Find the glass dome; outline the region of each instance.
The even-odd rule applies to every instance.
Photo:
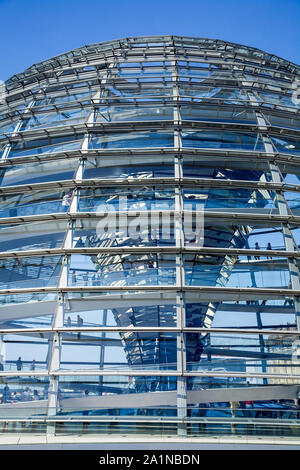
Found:
[[[0,368],[0,418],[32,423],[38,415],[48,433],[58,432],[60,422],[76,417],[76,425],[106,433],[113,421],[115,433],[126,430],[136,433],[177,433],[182,436],[215,432],[214,417],[224,417],[220,433],[239,416],[241,433],[245,433],[244,419],[253,421],[269,415],[267,410],[276,407],[272,420],[284,435],[300,389],[299,297],[300,185],[299,107],[294,85],[299,77],[299,66],[260,50],[218,40],[173,36],[122,39],[83,47],[37,64],[7,80],[0,108]],[[257,433],[267,433],[266,428],[257,421]]]

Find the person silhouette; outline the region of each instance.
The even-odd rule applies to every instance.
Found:
[[[259,250],[260,248],[259,244],[258,243],[257,241],[255,244],[255,250]],[[260,258],[257,254],[256,256],[255,254],[254,259],[259,260]]]
[[[270,242],[268,242],[267,246],[267,250],[272,250],[272,247]],[[267,259],[272,259],[272,257],[271,256],[267,256]]]
[[[20,356],[16,362],[16,366],[18,371],[21,371],[23,367],[23,363],[21,358]]]

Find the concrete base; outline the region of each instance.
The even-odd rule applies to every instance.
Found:
[[[147,435],[136,437],[122,435],[118,436],[74,435],[69,435],[51,436],[44,434],[20,434],[9,433],[0,435],[0,450],[14,450],[12,449],[24,450],[118,450],[215,450],[300,450],[300,438],[267,438],[237,436],[236,438],[215,436],[196,438],[180,438],[172,436],[168,437],[150,437]]]

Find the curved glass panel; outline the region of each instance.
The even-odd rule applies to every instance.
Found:
[[[249,123],[249,124],[257,122],[257,118],[255,113],[251,111],[243,109],[221,109],[212,107],[207,109],[199,108],[195,106],[181,106],[180,108],[181,118],[184,120],[197,120],[202,121],[223,122]]]
[[[278,206],[275,193],[271,191],[250,189],[250,190],[242,188],[236,189],[218,189],[214,188],[192,189],[188,188],[183,190],[183,199],[184,209],[189,210],[197,210],[197,206],[203,210],[215,210],[230,211],[233,209],[239,212],[249,212],[250,209],[252,212],[271,213],[278,213]]]
[[[40,214],[49,214],[53,213],[64,212],[66,206],[63,205],[63,199],[64,193],[58,192],[37,192],[29,194],[25,193],[8,196],[4,196],[0,197],[0,217],[13,217],[28,216]]]
[[[79,149],[81,145],[81,140],[75,138],[72,134],[71,136],[65,136],[54,138],[49,142],[49,139],[31,140],[25,141],[21,143],[17,143],[13,144],[11,150],[9,154],[9,158],[16,157],[21,157],[31,155],[38,155],[46,153],[50,153],[66,151],[72,150]]]
[[[119,286],[134,285],[138,286],[143,285],[173,285],[176,281],[176,268],[173,255],[139,255],[99,254],[96,256],[72,255],[68,263],[69,273],[68,284],[73,287],[78,286]]]
[[[273,136],[271,136],[272,140],[273,143],[276,149],[280,152],[298,155],[300,154],[300,141],[292,138],[288,138]]]
[[[158,211],[175,209],[175,193],[173,187],[169,190],[162,187],[140,187],[125,188],[118,188],[114,187],[91,190],[81,190],[78,208],[83,212],[103,211],[108,212],[131,211]]]
[[[171,107],[155,106],[157,107],[135,106],[130,106],[116,106],[102,107],[97,109],[96,118],[96,122],[104,122],[127,121],[142,121],[165,120],[173,120],[173,108]]]
[[[67,221],[63,220],[52,221],[51,219],[46,221],[30,222],[8,225],[4,225],[0,226],[0,248],[1,252],[12,251],[21,251],[61,247],[64,239],[67,226]],[[46,232],[47,237],[44,236]]]
[[[176,237],[174,223],[174,213],[168,211],[162,211],[146,214],[140,213],[132,214],[124,212],[117,213],[113,211],[105,213],[102,208],[98,213],[96,218],[77,220],[74,227],[73,242],[74,248],[87,247],[85,248],[110,247],[131,247],[174,246],[176,241]]]
[[[56,286],[61,269],[61,257],[32,257],[34,258],[11,259],[1,260],[0,269],[0,289],[21,288],[31,287],[33,285],[36,287]]]
[[[184,131],[182,134],[183,147],[206,148],[243,150],[260,151],[265,151],[261,136],[258,134],[251,134],[235,133],[227,131],[222,132],[220,131],[204,131],[200,132],[194,131]]]
[[[40,113],[36,113],[31,117],[27,120],[23,121],[22,129],[27,130],[35,128],[46,127],[50,127],[54,126],[76,124],[85,121],[91,112],[91,109],[87,108],[77,110],[72,110],[57,112]]]
[[[151,178],[174,177],[174,156],[149,156],[145,155],[141,156],[119,156],[101,156],[101,158],[96,158],[88,157],[84,169],[83,179],[88,179],[100,178],[109,179],[113,179],[117,178],[124,179],[128,178],[143,179]]]
[[[36,162],[29,162],[25,164],[13,165],[2,167],[0,170],[1,186],[8,186],[30,184],[62,180],[73,179],[74,173],[78,166],[78,159],[58,160],[58,159],[54,161]]]
[[[94,135],[91,139],[89,143],[89,148],[94,149],[100,148],[101,149],[126,148],[144,148],[146,142],[149,147],[174,147],[174,135],[165,131],[153,131],[151,132],[134,132],[120,133],[118,134],[114,133],[103,135],[98,136]]]

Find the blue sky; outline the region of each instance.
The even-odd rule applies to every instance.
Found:
[[[149,1],[125,0],[0,0],[1,42],[0,79],[5,80],[14,74],[22,71],[32,64],[86,44],[131,36],[170,34],[216,38],[256,47],[285,58],[293,62],[300,63],[299,30],[300,0],[153,0]]]

